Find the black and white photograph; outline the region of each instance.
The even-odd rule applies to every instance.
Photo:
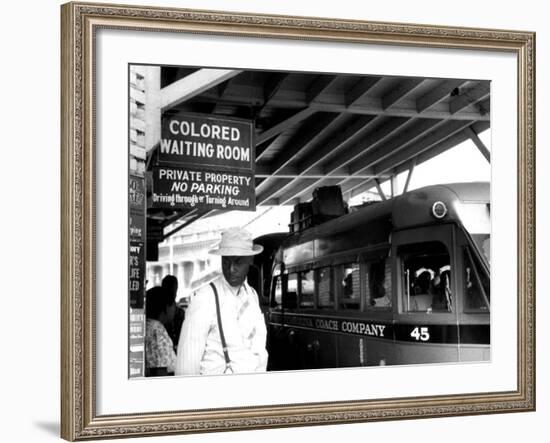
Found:
[[[128,65],[128,189],[129,324],[128,377],[188,376],[436,364],[463,364],[491,361],[491,81],[483,79],[289,71],[138,64]]]
[[[106,0],[34,0],[8,3],[2,28],[3,141],[2,294],[2,442],[108,441],[222,443],[359,442],[455,443],[544,441],[550,415],[550,353],[544,351],[550,338],[550,298],[545,295],[546,264],[550,263],[549,173],[550,117],[550,29],[544,3],[526,0],[515,5],[467,0],[449,5],[433,0],[375,2],[283,0],[135,0],[119,3]]]
[[[372,440],[401,436],[380,422],[391,421],[403,429],[418,419],[437,419],[429,433],[408,431],[401,435],[442,435],[475,441],[477,433],[449,432],[449,422],[467,415],[492,431],[488,415],[536,410],[535,273],[535,30],[501,22],[481,4],[466,21],[441,19],[437,6],[413,15],[410,3],[392,16],[376,15],[376,5],[350,4],[344,16],[339,6],[321,4],[288,14],[284,8],[188,9],[181,5],[121,5],[69,3],[61,7],[61,311],[61,437],[71,440],[175,435],[324,426],[368,424]]]

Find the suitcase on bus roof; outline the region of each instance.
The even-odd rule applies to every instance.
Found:
[[[312,194],[313,198],[312,203],[313,214],[324,216],[337,217],[345,214],[345,207],[340,186],[327,186],[321,187],[315,189]]]

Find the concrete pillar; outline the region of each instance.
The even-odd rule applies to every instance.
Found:
[[[177,265],[177,274],[173,274],[177,277],[178,281],[178,292],[177,299],[181,298],[183,296],[184,290],[188,288],[185,284],[185,279],[184,266],[183,262],[179,262]]]
[[[157,277],[157,279],[158,281],[161,277],[162,278],[163,271],[163,267],[164,266],[160,265],[156,267],[156,269],[155,273]],[[156,282],[155,280],[155,284],[157,284],[157,280]]]
[[[166,263],[162,265],[162,271],[159,284],[163,281],[162,280],[165,276],[170,274],[171,265],[170,263]]]
[[[147,130],[145,134],[145,148],[148,153],[160,140],[161,132],[161,118],[160,99],[161,71],[160,67],[150,66],[146,66],[141,68],[143,69],[145,81],[145,121]]]
[[[185,261],[184,263],[183,261],[183,274],[184,272],[183,278],[184,286],[185,288],[189,288],[193,279],[193,275],[195,270],[195,266],[194,262],[189,261]]]

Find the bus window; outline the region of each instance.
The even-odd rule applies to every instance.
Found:
[[[317,304],[319,308],[334,308],[334,292],[332,289],[331,268],[327,267],[317,270],[317,286],[318,302]]]
[[[366,263],[366,282],[367,304],[367,309],[378,308],[391,308],[391,260],[382,259],[378,261]]]
[[[471,234],[471,236],[479,250],[483,255],[487,263],[490,264],[490,234]]]
[[[346,264],[338,266],[335,270],[338,290],[339,308],[342,309],[349,309],[360,310],[360,286],[359,265],[355,263],[352,264]]]
[[[282,280],[281,276],[277,276],[273,278],[272,287],[272,299],[271,306],[274,307],[280,307],[282,303]]]
[[[443,243],[435,241],[402,246],[398,249],[398,253],[402,267],[403,289],[402,299],[404,312],[450,312],[452,308],[451,276],[450,257],[446,247]]]
[[[464,304],[464,312],[488,312],[490,305],[490,282],[486,274],[482,270],[479,262],[470,249],[466,246],[463,250],[464,266],[464,285],[465,289]]]
[[[310,271],[302,272],[300,274],[300,307],[305,307],[310,308],[314,307],[314,273],[311,269]]]
[[[286,299],[289,300],[289,304],[294,308],[296,307],[298,298],[298,273],[289,273],[287,277],[287,282]],[[285,308],[287,305],[285,301]]]

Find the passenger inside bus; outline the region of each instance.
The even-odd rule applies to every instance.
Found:
[[[338,266],[335,271],[341,283],[340,284],[338,300],[340,309],[349,309],[356,310],[360,309],[360,288],[359,265],[356,263],[351,263]]]
[[[433,270],[421,270],[415,280],[413,287],[413,292],[414,296],[412,302],[412,311],[427,311],[432,308],[432,302],[434,294],[432,279],[432,274]]]
[[[444,244],[440,242],[428,242],[402,246],[399,251],[402,258],[403,274],[404,278],[403,305],[405,311],[412,312],[449,312],[452,308],[452,304],[450,256]]]
[[[370,306],[382,308],[391,307],[391,261],[383,259],[379,261],[371,263],[369,267],[369,271],[367,277],[369,292],[369,298]]]
[[[450,274],[450,270],[444,270],[441,274],[434,277],[434,292],[432,302],[432,310],[439,311],[452,311],[451,297]]]
[[[345,274],[346,274],[342,282],[343,291],[342,292],[344,297],[346,298],[350,298],[353,294],[354,293],[353,286],[353,273],[354,269],[352,268],[346,268],[345,270]]]

